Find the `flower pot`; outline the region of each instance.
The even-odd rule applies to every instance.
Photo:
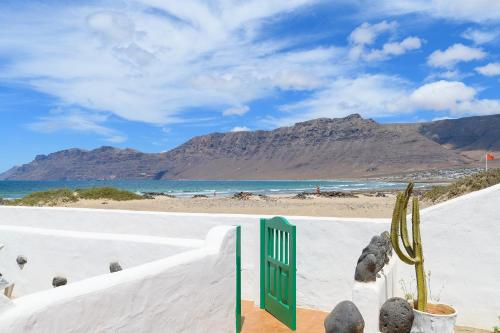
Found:
[[[427,304],[427,312],[424,312],[414,309],[414,320],[411,333],[454,333],[454,330],[457,314],[456,310],[447,305],[441,304]]]

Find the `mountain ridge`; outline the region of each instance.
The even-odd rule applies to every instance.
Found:
[[[364,119],[358,113],[342,118],[319,118],[268,131],[261,130],[257,131],[218,133],[196,136],[172,150],[161,153],[145,153],[129,148],[122,149],[106,146],[91,150],[73,148],[44,155],[37,155],[33,161],[0,174],[0,179],[13,180],[82,180],[105,179],[289,179],[370,177],[438,168],[465,167],[475,164],[482,150],[500,151],[500,131],[493,130],[500,127],[500,115],[473,117],[412,124],[381,124],[371,119]]]

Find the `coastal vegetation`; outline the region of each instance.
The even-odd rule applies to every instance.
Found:
[[[434,203],[448,200],[465,194],[483,189],[500,183],[500,168],[495,168],[487,171],[483,171],[460,179],[453,183],[445,186],[435,186],[423,193],[423,199]]]
[[[118,201],[137,200],[144,199],[144,197],[138,194],[129,191],[117,189],[112,187],[96,187],[92,188],[82,189],[77,189],[76,193],[79,199],[88,199],[92,200],[101,199],[106,199]]]
[[[78,200],[77,198],[71,190],[63,188],[64,189],[58,189],[36,192],[31,193],[21,198],[9,201],[5,201],[4,204],[8,205],[21,206],[53,206],[66,203],[75,202]]]
[[[65,188],[30,193],[22,198],[11,200],[3,200],[2,204],[6,205],[21,206],[54,206],[76,202],[81,199],[95,200],[99,199],[119,201],[134,200],[144,199],[143,196],[127,191],[109,187],[96,187],[92,188],[72,190]]]

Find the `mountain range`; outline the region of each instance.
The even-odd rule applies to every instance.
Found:
[[[38,156],[30,163],[14,167],[0,175],[0,179],[9,180],[84,180],[107,179],[331,179],[391,175],[431,169],[480,166],[485,151],[500,152],[500,115],[482,116],[406,124],[381,124],[354,114],[343,118],[330,119],[322,118],[298,123],[289,127],[283,127],[268,131],[259,131],[216,133],[195,137],[174,149],[161,153],[145,153],[132,149],[121,149],[110,147],[103,147],[89,151],[75,148]]]

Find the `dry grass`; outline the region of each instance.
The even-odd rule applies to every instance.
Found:
[[[21,206],[55,206],[61,204],[72,202],[76,202],[78,200],[73,191],[63,188],[65,189],[57,189],[31,193],[22,198],[9,201],[5,201],[4,204],[8,205]]]
[[[145,199],[141,196],[131,192],[109,187],[95,187],[97,188],[82,189],[78,189],[75,191],[66,188],[35,192],[29,194],[22,198],[13,200],[3,200],[2,204],[6,205],[21,206],[54,206],[76,202],[80,199],[104,199],[118,201],[136,200]]]
[[[96,200],[97,199],[107,199],[111,200],[120,201],[137,200],[144,199],[144,197],[135,193],[123,190],[121,190],[111,187],[94,187],[96,188],[81,189],[77,189],[76,192],[79,198],[84,199]]]
[[[451,184],[446,186],[435,186],[423,193],[423,199],[433,202],[439,202],[448,200],[462,195],[489,187],[500,183],[500,168],[488,170],[473,175],[462,178]]]

